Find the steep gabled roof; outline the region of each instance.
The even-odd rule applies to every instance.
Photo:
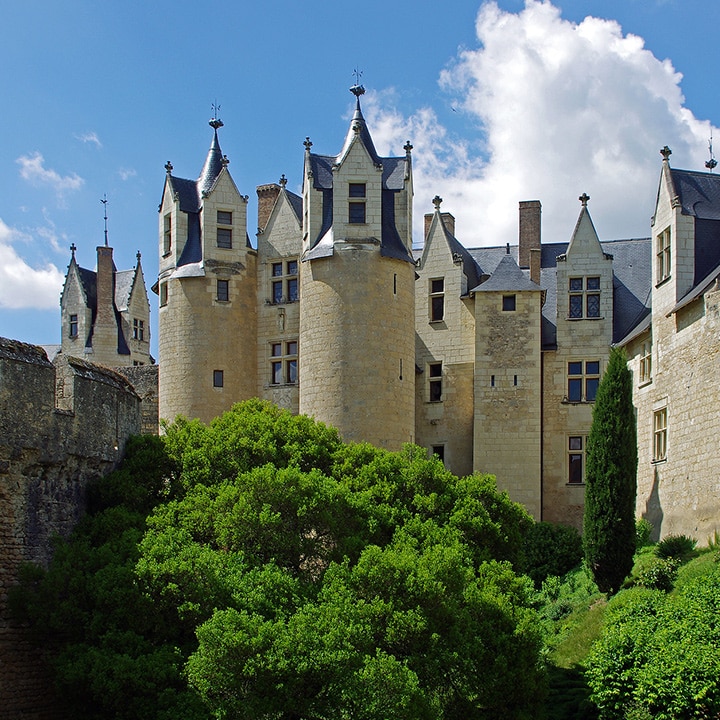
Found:
[[[536,283],[530,279],[528,275],[522,271],[513,257],[509,254],[505,254],[498,264],[495,270],[487,280],[481,284],[473,288],[473,292],[482,292],[501,291],[505,292],[540,291],[541,287]]]
[[[720,220],[720,176],[713,173],[671,169],[671,176],[676,195],[680,202],[683,214],[702,219],[715,220]]]
[[[119,271],[115,272],[115,293],[114,295],[115,305],[118,311],[122,311],[127,310],[131,293],[135,278],[136,272],[136,268],[131,270]]]

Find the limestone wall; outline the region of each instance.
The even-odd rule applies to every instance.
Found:
[[[23,629],[7,616],[7,590],[16,583],[19,564],[29,561],[47,564],[51,555],[50,538],[56,534],[67,536],[83,511],[86,486],[89,480],[102,476],[114,468],[121,458],[128,436],[140,432],[140,400],[126,380],[113,371],[60,355],[54,367],[41,348],[0,337],[0,699],[0,719],[31,718],[38,720],[55,717],[55,710],[62,707],[51,696],[41,653],[26,642]]]

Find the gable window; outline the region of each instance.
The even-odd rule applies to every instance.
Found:
[[[220,302],[229,302],[229,280],[225,280],[217,279],[217,294],[216,299]]]
[[[271,380],[271,385],[293,384],[297,384],[297,365],[298,343],[296,340],[270,343],[271,362],[270,360]]]
[[[232,212],[228,211],[217,211],[217,247],[227,249],[232,249]]]
[[[642,384],[650,382],[652,378],[652,344],[650,339],[642,344],[640,357],[639,376],[639,383]]]
[[[568,439],[568,484],[581,484],[585,482],[584,474],[585,466],[585,454],[586,436],[570,436]]]
[[[670,277],[671,269],[671,229],[668,227],[656,237],[656,258],[657,284]]]
[[[504,295],[502,299],[502,311],[516,311],[516,295]]]
[[[224,386],[224,370],[213,370],[213,387],[220,388]]]
[[[167,214],[164,216],[163,239],[163,255],[167,255],[171,252],[172,242],[172,218],[171,214]]]
[[[430,279],[430,322],[438,322],[444,320],[444,278]]]
[[[429,385],[429,402],[442,402],[442,365],[441,361],[436,363],[430,363],[428,367]]]
[[[667,406],[654,411],[653,417],[653,462],[665,461],[667,458]]]
[[[600,276],[590,276],[588,277],[571,277],[569,280],[569,306],[568,317],[572,319],[593,318],[600,318]]]
[[[134,318],[133,321],[133,339],[141,341],[145,340],[144,339],[144,321]]]
[[[69,317],[69,337],[74,338],[78,336],[78,314],[71,314]]]
[[[587,402],[594,402],[600,378],[600,365],[599,361],[569,361],[568,366],[567,395],[567,401],[572,403]]]
[[[277,304],[297,302],[298,298],[298,263],[296,259],[272,262],[271,264],[271,280],[272,304]]]
[[[348,194],[351,199],[349,203],[348,220],[349,224],[364,224],[366,221],[366,206],[365,202],[366,194],[366,183],[349,183]]]

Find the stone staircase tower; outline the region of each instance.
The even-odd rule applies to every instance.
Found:
[[[414,298],[415,266],[412,255],[412,192],[411,145],[407,143],[403,157],[379,157],[360,109],[361,85],[350,89],[357,96],[356,108],[343,148],[336,157],[311,153],[312,142],[306,140],[303,194],[303,243],[300,266],[299,411],[338,428],[346,441],[364,441],[393,450],[414,439],[414,396],[415,374],[414,347]]]

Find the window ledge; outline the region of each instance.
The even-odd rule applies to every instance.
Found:
[[[667,275],[667,276],[661,279],[655,286],[655,288],[658,288],[670,281],[672,276],[671,275]]]
[[[268,389],[283,388],[292,387],[297,387],[298,383],[296,382],[294,383],[273,383],[266,385],[267,390]]]
[[[584,400],[586,399],[576,401],[570,400],[566,397],[562,399],[561,404],[566,405],[593,405],[595,401],[593,400]]]
[[[586,317],[588,316],[580,317],[568,317],[564,318],[568,321],[574,322],[578,321],[587,320],[596,321],[605,319],[604,316],[598,316]]]
[[[566,487],[585,487],[586,483],[584,481],[582,482],[569,482],[565,483]]]
[[[643,388],[648,386],[652,384],[652,378],[651,378],[647,380],[644,380],[638,384],[638,388]]]
[[[663,464],[667,462],[667,457],[664,458],[651,460],[651,465],[659,465]]]

